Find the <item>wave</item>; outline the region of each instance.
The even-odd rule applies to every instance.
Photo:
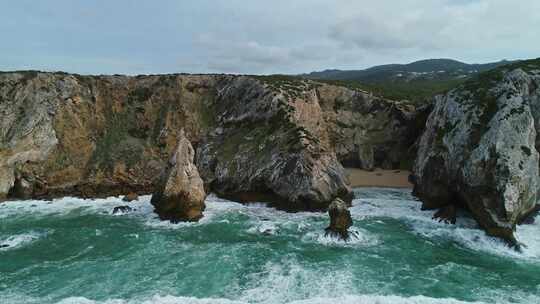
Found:
[[[82,297],[70,297],[54,303],[57,304],[260,304],[326,304],[330,303],[341,304],[488,304],[484,302],[466,302],[448,298],[441,299],[422,296],[417,296],[407,297],[392,295],[347,295],[330,298],[318,297],[307,299],[284,302],[267,299],[267,301],[239,301],[223,298],[205,298],[185,297],[168,295],[164,296],[156,295],[149,298],[143,299],[133,299],[129,300],[121,299],[112,299],[101,301],[97,301]],[[9,304],[27,304],[42,303],[43,299],[33,299],[26,297],[12,297],[7,298]],[[501,304],[505,302],[490,302],[494,304]],[[536,300],[530,298],[527,300]],[[527,302],[531,304],[536,302]]]
[[[325,236],[321,227],[326,225],[327,217],[326,213],[312,213],[306,212],[288,213],[267,207],[263,204],[244,205],[239,203],[219,198],[212,194],[207,197],[205,215],[198,223],[172,223],[159,220],[150,202],[151,195],[142,196],[136,201],[128,203],[122,201],[122,196],[99,199],[86,199],[67,197],[50,201],[13,201],[0,205],[0,219],[9,219],[19,216],[40,216],[49,215],[58,216],[88,214],[112,215],[112,209],[117,206],[126,205],[134,207],[133,211],[120,216],[136,217],[141,218],[147,226],[160,229],[181,229],[194,226],[205,225],[219,221],[230,221],[223,215],[238,214],[249,217],[250,228],[247,229],[247,233],[273,236],[280,235],[282,231],[297,231],[302,242],[315,242],[329,246],[370,246],[378,243],[377,237],[355,225],[353,229],[357,236],[348,243],[342,242]],[[415,234],[432,241],[443,240],[450,240],[464,247],[474,250],[499,255],[530,259],[540,259],[540,215],[535,224],[519,226],[517,230],[517,238],[526,245],[521,254],[510,248],[500,240],[487,236],[470,217],[464,216],[459,217],[456,225],[449,225],[432,220],[434,211],[422,211],[420,203],[406,189],[370,188],[355,189],[356,198],[350,210],[356,224],[368,219],[379,218],[391,218],[407,223]]]
[[[518,226],[516,236],[524,245],[522,252],[518,252],[499,239],[488,236],[481,230],[473,219],[468,214],[459,214],[455,225],[441,223],[433,219],[434,211],[422,211],[420,202],[410,195],[410,191],[399,189],[390,189],[369,188],[365,189],[358,189],[354,192],[358,198],[353,201],[351,212],[354,220],[363,220],[373,218],[390,218],[403,221],[409,225],[414,233],[421,237],[429,239],[433,241],[450,240],[464,247],[474,250],[502,256],[525,259],[540,259],[540,214],[536,219],[535,224]]]
[[[4,251],[16,249],[27,245],[45,236],[48,233],[44,232],[31,231],[31,232],[20,234],[10,236],[4,239],[0,239],[0,251]]]

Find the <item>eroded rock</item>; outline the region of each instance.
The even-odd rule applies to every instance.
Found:
[[[350,201],[352,197],[344,169],[337,159],[330,144],[321,108],[316,98],[312,96],[315,92],[306,85],[298,84],[298,91],[291,92],[274,87],[269,83],[246,77],[240,77],[224,88],[218,97],[216,105],[216,129],[199,144],[197,162],[206,185],[219,195],[242,202],[270,202],[273,206],[290,211],[326,209],[332,200],[337,197]]]
[[[112,213],[113,215],[124,214],[134,211],[132,210],[134,209],[129,206],[116,206],[118,207],[114,207]]]
[[[156,190],[152,197],[151,202],[154,207],[156,212],[162,220],[170,220],[171,222],[186,221],[197,221],[203,217],[203,213],[205,206],[204,202],[206,195],[203,182],[196,167],[193,162],[194,158],[194,151],[190,142],[186,137],[183,129],[179,135],[176,151],[170,159],[165,170],[162,175]]]
[[[339,238],[344,240],[348,240],[350,236],[348,230],[353,224],[352,218],[348,209],[348,204],[342,200],[338,198],[333,201],[329,206],[328,211],[330,218],[330,225],[325,230],[327,235],[331,235]]]
[[[540,60],[522,62],[485,73],[443,96],[437,97],[433,112],[428,119],[426,129],[421,138],[413,174],[414,194],[421,199],[425,209],[446,208],[453,204],[462,205],[469,209],[481,227],[490,235],[502,238],[512,245],[519,245],[514,235],[515,225],[535,208],[540,185],[539,170],[538,137],[540,110]]]

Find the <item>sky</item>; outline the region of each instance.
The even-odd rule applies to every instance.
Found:
[[[0,0],[0,70],[32,69],[92,74],[212,73],[259,74],[283,73],[294,74],[327,69],[361,69],[376,65],[392,63],[406,63],[427,58],[451,58],[470,63],[476,63],[540,57],[540,0],[258,0]]]

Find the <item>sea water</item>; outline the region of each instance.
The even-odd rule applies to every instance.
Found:
[[[0,204],[0,303],[62,304],[187,303],[347,303],[385,304],[404,303],[540,303],[540,217],[535,224],[519,227],[517,234],[520,241],[528,246],[519,254],[498,240],[488,237],[465,215],[459,217],[456,225],[449,225],[432,220],[433,212],[420,210],[420,203],[411,196],[408,190],[366,188],[356,190],[352,209],[354,238],[347,243],[325,236],[324,229],[328,224],[328,216],[323,213],[287,213],[266,207],[262,204],[246,206],[212,196],[207,199],[205,217],[198,223],[173,224],[157,220],[147,195],[129,204],[135,210],[122,214],[112,214],[113,207],[128,204],[117,198],[86,200],[75,198],[64,198],[51,201],[17,201]]]

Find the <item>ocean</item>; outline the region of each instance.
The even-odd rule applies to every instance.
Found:
[[[356,190],[351,212],[354,221],[353,238],[348,243],[325,236],[324,230],[329,221],[326,213],[286,213],[259,204],[245,205],[209,196],[205,216],[200,222],[172,224],[160,221],[152,211],[150,196],[143,196],[137,201],[125,204],[120,197],[97,199],[62,198],[51,201],[11,201],[0,205],[0,304],[78,304],[269,303],[336,303],[387,304],[527,303],[540,303],[540,216],[535,224],[520,226],[517,232],[518,239],[528,246],[518,253],[498,240],[486,236],[466,214],[460,214],[456,225],[449,225],[432,220],[433,211],[421,211],[419,202],[410,195],[410,189],[362,188]],[[134,209],[131,213],[112,214],[113,207],[128,204]]]

